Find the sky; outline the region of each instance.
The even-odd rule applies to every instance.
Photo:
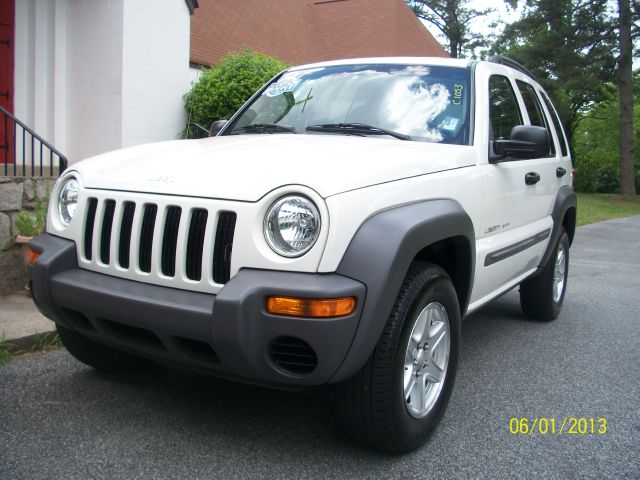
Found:
[[[481,33],[487,35],[493,32],[489,25],[495,21],[502,21],[506,23],[510,23],[518,19],[521,14],[522,8],[513,9],[509,8],[505,2],[501,0],[471,0],[469,3],[470,8],[474,8],[478,10],[483,10],[489,8],[493,8],[497,10],[493,13],[483,17],[479,17],[472,22],[472,31]],[[447,50],[448,43],[446,39],[436,27],[425,21],[421,21],[431,33]],[[503,26],[499,27],[500,32]]]

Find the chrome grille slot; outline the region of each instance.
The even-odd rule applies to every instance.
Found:
[[[184,198],[121,192],[101,192],[93,190],[87,200],[83,211],[84,223],[78,242],[79,263],[82,268],[141,282],[205,292],[215,292],[230,279],[232,272],[232,250],[237,218],[237,213],[217,206],[222,202],[215,200]]]

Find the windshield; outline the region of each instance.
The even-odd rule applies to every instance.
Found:
[[[248,133],[293,133],[391,136],[400,139],[455,144],[469,144],[469,68],[416,65],[345,65],[305,69],[286,72],[269,84],[262,92],[223,133],[224,135]]]

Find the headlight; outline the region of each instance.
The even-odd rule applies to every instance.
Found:
[[[314,244],[318,237],[321,223],[319,211],[312,201],[302,196],[287,196],[280,199],[271,206],[265,218],[265,236],[270,247],[277,253],[286,257],[298,257],[307,252]]]
[[[65,182],[59,191],[58,200],[58,211],[60,220],[66,225],[72,220],[76,210],[78,200],[79,184],[76,178],[70,177]]]

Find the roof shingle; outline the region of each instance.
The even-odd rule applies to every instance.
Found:
[[[230,52],[246,47],[254,51],[270,55],[290,64],[300,64],[342,58],[381,56],[430,56],[449,57],[441,45],[436,41],[402,0],[242,0],[198,0],[199,7],[191,18],[191,62],[206,65],[216,64]]]

